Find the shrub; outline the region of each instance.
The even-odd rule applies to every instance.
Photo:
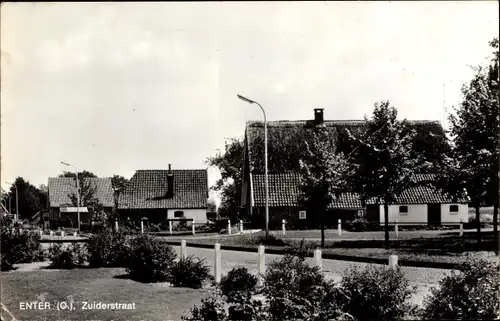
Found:
[[[460,320],[465,319],[488,320],[492,320],[496,318],[496,313],[499,308],[499,284],[498,265],[483,259],[470,259],[462,265],[459,272],[454,272],[450,275],[442,279],[439,283],[439,288],[435,288],[431,289],[431,294],[424,299],[423,319],[447,319]]]
[[[280,261],[271,262],[264,277],[264,287],[262,291],[269,300],[269,313],[273,319],[310,319],[318,308],[318,304],[323,296],[326,288],[332,286],[324,278],[318,267],[311,267],[303,260],[297,257],[289,255],[285,255]]]
[[[210,269],[205,263],[205,261],[194,257],[195,256],[190,256],[186,258],[182,258],[177,262],[173,264],[169,275],[168,280],[171,284],[177,287],[185,287],[197,289],[202,288],[204,283],[208,280]]]
[[[356,268],[351,269],[345,272],[342,278],[340,289],[343,295],[342,309],[359,320],[387,320],[402,319],[408,312],[412,311],[416,308],[407,302],[416,291],[416,287],[410,288],[409,283],[400,269],[401,268],[391,269],[385,266],[379,267],[370,265],[365,269],[361,271]]]
[[[195,306],[190,310],[190,316],[183,316],[182,319],[184,321],[223,321],[227,320],[227,315],[224,308],[224,303],[219,299],[212,296],[207,298],[203,298],[201,301],[201,306],[199,307]]]
[[[272,234],[269,234],[267,240],[265,236],[266,235],[261,235],[255,238],[255,244],[259,245],[276,246],[285,246],[286,244],[286,242],[282,239]]]
[[[127,271],[132,279],[144,282],[159,282],[166,281],[174,262],[176,255],[171,246],[164,242],[148,235],[141,235],[132,240],[131,247],[131,251],[126,264]]]
[[[44,261],[45,257],[43,249],[40,242],[41,236],[37,233],[27,231],[21,232],[17,230],[12,231],[12,229],[8,227],[1,227],[1,251],[3,259],[10,264],[27,263],[38,261]]]
[[[127,247],[126,236],[123,232],[117,232],[110,229],[105,229],[93,235],[88,239],[87,247],[89,254],[89,263],[91,267],[99,268],[100,267],[122,267],[126,266],[126,260],[130,249],[128,245]]]
[[[267,312],[265,307],[261,301],[257,300],[245,300],[229,306],[228,309],[228,319],[231,320],[249,321],[252,320],[269,320]]]
[[[51,261],[50,267],[58,269],[71,269],[75,268],[84,264],[87,259],[87,252],[85,247],[77,243],[74,243],[69,246],[64,247],[60,244],[53,245],[49,249],[49,258]]]
[[[302,260],[306,260],[305,259],[311,251],[313,247],[305,242],[305,239],[302,239],[299,244],[295,244],[291,247],[289,247],[285,248],[285,254],[289,254],[289,255],[297,257]]]
[[[1,260],[1,265],[0,270],[3,271],[8,271],[13,270],[15,269],[13,265],[7,260],[6,256],[2,253],[0,258]]]
[[[228,302],[235,302],[246,301],[250,299],[252,295],[256,288],[257,282],[257,277],[249,273],[246,267],[237,267],[229,271],[228,275],[222,278],[220,283],[220,287],[222,294],[226,297]]]

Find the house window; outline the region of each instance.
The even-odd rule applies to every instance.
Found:
[[[458,205],[450,205],[449,208],[450,213],[458,213],[459,211],[459,209]]]
[[[174,218],[180,218],[184,217],[184,212],[182,211],[175,211],[174,214]]]
[[[408,206],[399,206],[399,213],[402,214],[408,214]]]

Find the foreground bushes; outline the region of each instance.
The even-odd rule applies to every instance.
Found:
[[[23,263],[28,263],[40,261],[45,261],[45,254],[40,242],[40,235],[34,232],[26,231],[21,232],[17,229],[12,231],[11,227],[3,226],[1,228],[1,247],[2,271],[6,271],[12,269],[14,264]]]
[[[243,300],[249,300],[256,289],[257,283],[257,277],[249,273],[246,267],[238,267],[231,270],[227,275],[222,278],[219,286],[222,294],[227,298],[227,302],[231,303],[234,302],[239,302]]]
[[[86,247],[81,245],[77,243],[74,243],[69,246],[62,247],[62,244],[58,244],[54,245],[49,248],[49,259],[51,262],[50,267],[56,269],[73,269],[77,267],[82,266],[88,259],[88,253]]]
[[[425,298],[424,303],[424,310],[422,316],[425,319],[476,320],[491,320],[496,319],[499,308],[499,278],[498,265],[485,260],[471,260],[463,264],[459,272],[446,277],[439,282],[439,287],[431,289],[431,295]]]
[[[178,262],[174,263],[171,268],[168,275],[168,281],[173,285],[177,287],[187,287],[197,289],[202,288],[205,282],[209,279],[209,275],[210,269],[206,264],[204,260],[201,260],[192,256],[185,258],[181,258]]]
[[[350,314],[358,320],[390,320],[401,319],[411,312],[417,308],[409,303],[410,298],[416,293],[416,287],[410,288],[409,283],[400,269],[391,269],[385,266],[368,266],[365,270],[352,269],[344,273],[340,285],[340,289],[343,295],[341,301],[342,310]]]
[[[125,233],[113,231],[112,229],[105,229],[93,235],[88,239],[87,248],[89,255],[89,265],[94,268],[105,267],[125,267],[127,263],[127,257],[130,252],[130,248],[127,242]]]
[[[162,282],[167,281],[175,260],[176,254],[170,245],[149,235],[141,235],[132,240],[130,253],[127,257],[126,264],[127,271],[132,279],[144,282]]]

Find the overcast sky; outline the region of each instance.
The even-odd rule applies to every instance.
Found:
[[[224,147],[224,137],[243,136],[245,121],[262,119],[261,110],[236,99],[238,93],[259,101],[266,109],[269,120],[311,119],[314,108],[325,108],[325,119],[360,119],[371,112],[375,101],[390,100],[398,109],[401,117],[442,121],[444,117],[443,97],[449,109],[460,101],[460,85],[471,77],[471,66],[483,63],[491,51],[487,43],[498,34],[498,1],[419,2],[300,2],[114,3],[3,3],[1,9],[1,121],[2,185],[20,175],[38,186],[65,170],[61,160],[103,176],[118,174],[130,178],[136,169],[166,169],[170,162],[175,170],[205,168],[204,159]]]

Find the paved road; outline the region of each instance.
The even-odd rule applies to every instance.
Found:
[[[452,272],[450,270],[427,268],[401,267],[411,284],[418,286],[418,293],[414,296],[413,301],[417,304],[421,304],[424,296],[429,293],[430,287],[437,286],[439,280]],[[257,253],[230,251],[222,250],[221,256],[222,264],[222,275],[227,274],[233,268],[239,266],[246,266],[250,273],[257,274],[258,270],[258,258]],[[335,281],[339,281],[343,272],[350,267],[364,268],[369,264],[365,263],[352,262],[333,260],[328,260],[324,259],[322,263],[323,270],[327,278]],[[213,273],[214,259],[214,250],[188,247],[187,254],[196,256],[196,257],[205,259],[211,268],[211,273]],[[281,259],[283,255],[266,254],[266,264],[272,261]],[[313,264],[313,258],[307,258],[308,264]],[[180,254],[180,247],[174,247],[179,256]]]

